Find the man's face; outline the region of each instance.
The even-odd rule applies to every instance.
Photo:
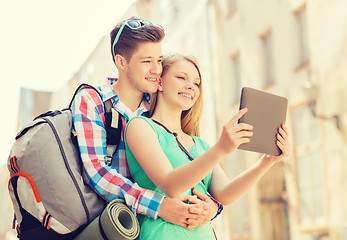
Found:
[[[147,93],[153,93],[157,91],[159,80],[162,70],[162,54],[161,43],[149,42],[139,43],[136,49],[130,60],[127,64],[125,69],[127,78],[132,86],[139,91]]]

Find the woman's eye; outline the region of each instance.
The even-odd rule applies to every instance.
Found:
[[[201,85],[198,83],[193,83],[198,87]]]
[[[177,76],[178,79],[185,80],[185,78],[181,76]]]

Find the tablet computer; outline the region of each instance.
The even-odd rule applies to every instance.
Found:
[[[253,135],[250,139],[251,142],[240,145],[239,148],[240,149],[273,155],[280,155],[281,151],[276,144],[277,139],[276,136],[281,125],[285,123],[286,119],[287,108],[288,102],[287,98],[251,88],[244,87],[241,92],[240,109],[247,108],[248,110],[243,117],[239,119],[239,123],[247,123],[253,126]]]

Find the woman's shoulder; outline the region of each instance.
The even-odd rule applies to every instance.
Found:
[[[131,118],[128,123],[129,125],[132,121],[133,123],[131,124],[137,124],[146,122],[151,125],[152,123],[153,125],[153,121],[149,118],[144,116],[136,116],[132,118]]]
[[[132,118],[131,118],[127,124],[125,130],[125,134],[126,138],[132,135],[141,136],[148,139],[150,135],[151,136],[157,136],[157,138],[161,139],[160,135],[160,131],[159,131],[157,126],[156,125],[150,118],[142,116],[137,116]],[[151,135],[154,133],[155,135]]]
[[[147,127],[148,125],[155,130],[157,129],[155,124],[154,123],[150,118],[143,116],[136,116],[132,118],[131,118],[128,123],[127,125],[130,127],[135,127],[140,129],[142,127]]]

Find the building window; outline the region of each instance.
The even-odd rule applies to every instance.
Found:
[[[273,64],[272,37],[271,31],[270,31],[265,34],[261,36],[262,49],[262,53],[263,73],[263,87],[267,87],[269,85],[274,82],[274,71]]]
[[[241,73],[240,56],[239,54],[235,54],[235,55],[231,57],[231,67],[232,71],[231,76],[232,85],[231,83],[232,90],[231,88],[232,94],[232,104],[233,104],[237,103],[240,99],[241,89],[242,85],[241,78]]]
[[[324,194],[323,181],[324,183],[323,158],[321,148],[321,139],[318,119],[313,117],[308,107],[303,107],[293,111],[294,125],[294,133],[297,167],[298,185],[300,208],[300,219],[302,225],[308,225],[321,224],[324,220]]]
[[[229,205],[230,227],[230,233],[233,239],[236,238],[249,237],[250,231],[249,203],[249,197],[247,193],[240,198],[231,204]],[[244,154],[241,150],[237,150],[228,158],[233,158],[227,161],[227,174],[231,180],[237,176],[244,171],[247,167],[245,161]]]
[[[234,12],[236,10],[237,6],[237,1],[235,0],[228,0],[227,3],[228,14],[230,14]]]
[[[306,64],[309,60],[308,37],[307,39],[307,24],[306,7],[302,7],[301,9],[295,12],[295,16],[296,28],[297,36],[296,40],[297,44],[296,49],[296,67],[298,68]]]

